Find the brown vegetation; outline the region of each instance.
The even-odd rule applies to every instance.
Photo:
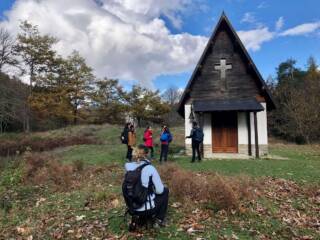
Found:
[[[70,187],[72,180],[74,171],[77,169],[70,165],[65,165],[60,162],[56,159],[46,154],[26,154],[25,158],[25,163],[24,174],[23,179],[25,183],[29,183],[41,186],[42,185],[51,185],[62,189],[66,189]]]
[[[186,203],[186,204],[194,202],[204,203],[212,205],[215,210],[226,209],[226,210],[235,209],[240,206],[240,201],[246,199],[253,199],[254,183],[247,177],[229,177],[218,175],[219,174],[200,173],[184,170],[173,164],[169,164],[159,169],[160,170],[165,181],[168,185],[170,189],[170,193],[179,201]]]
[[[39,152],[51,150],[59,147],[63,147],[75,145],[90,144],[98,144],[99,142],[92,138],[81,136],[71,136],[73,137],[68,137],[50,138],[46,139],[38,138],[34,139],[29,137],[25,137],[21,139],[17,140],[2,140],[0,143],[0,156],[10,156],[22,153],[26,151],[30,151]]]

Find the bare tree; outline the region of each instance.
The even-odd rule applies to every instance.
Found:
[[[23,124],[24,114],[24,107],[26,100],[27,95],[25,93],[26,85],[21,82],[20,80],[16,79],[10,79],[8,75],[0,73],[0,133],[3,133],[7,127],[15,125],[15,126]]]
[[[165,116],[167,124],[173,125],[177,125],[181,124],[181,118],[178,114],[177,111],[178,107],[178,103],[181,97],[182,93],[177,87],[173,86],[171,86],[162,94],[162,98],[168,105],[170,109],[170,112],[165,115],[167,116]]]
[[[0,28],[0,72],[4,71],[3,70],[3,67],[7,65],[10,66],[17,66],[18,64],[18,62],[14,53],[14,49],[15,41],[14,39],[6,29],[2,28]]]
[[[181,93],[177,87],[171,86],[163,93],[162,98],[171,106],[173,106],[178,103],[181,97]]]

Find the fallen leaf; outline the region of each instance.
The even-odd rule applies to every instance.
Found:
[[[85,217],[85,215],[80,215],[82,216],[76,216],[76,220],[79,221],[83,220]]]

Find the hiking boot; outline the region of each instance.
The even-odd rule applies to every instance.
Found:
[[[160,228],[166,227],[166,223],[165,220],[155,219],[155,221],[153,225],[153,227],[157,229]]]

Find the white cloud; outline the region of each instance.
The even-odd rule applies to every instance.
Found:
[[[177,28],[182,22],[180,14],[191,5],[191,0],[146,0],[142,1],[136,0],[36,0],[17,0],[12,9],[6,13],[7,19],[0,23],[13,33],[17,33],[19,29],[19,21],[25,19],[37,25],[42,33],[54,35],[60,40],[56,47],[57,51],[64,56],[70,54],[73,49],[78,50],[86,59],[89,65],[93,67],[97,75],[101,77],[105,76],[117,78],[124,80],[137,80],[149,87],[152,86],[152,79],[162,74],[173,74],[188,71],[193,69],[207,41],[206,37],[193,35],[186,33],[172,34],[160,17],[165,15]]]
[[[269,31],[268,27],[261,27],[263,28],[259,28],[247,31],[239,31],[237,32],[241,40],[244,44],[248,50],[250,50],[255,51],[260,50],[261,46],[263,43],[271,40],[275,37],[275,33]]]
[[[307,23],[306,23],[296,26],[292,28],[288,29],[280,34],[280,36],[292,36],[303,35],[311,33],[315,31],[320,28],[320,21],[317,22]]]
[[[260,3],[257,7],[259,9],[267,8],[267,3],[264,1]]]
[[[256,17],[255,19],[254,13],[250,12],[246,12],[241,20],[241,23],[255,23],[256,21]]]
[[[284,24],[284,19],[282,16],[280,17],[279,18],[276,22],[275,27],[276,27],[276,31],[277,31],[281,30]]]

